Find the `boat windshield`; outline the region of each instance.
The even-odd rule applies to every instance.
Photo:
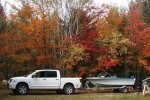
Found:
[[[97,77],[111,77],[111,75],[110,74],[106,72],[104,72],[100,73]]]

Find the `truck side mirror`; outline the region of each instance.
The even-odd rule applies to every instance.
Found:
[[[33,73],[32,78],[36,78],[36,74],[34,74]]]

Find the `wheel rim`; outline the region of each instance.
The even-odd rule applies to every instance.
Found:
[[[25,94],[27,90],[26,86],[20,86],[19,89],[20,94]]]
[[[69,87],[66,87],[66,92],[67,94],[71,94],[73,92],[73,88],[71,86],[67,86]]]
[[[127,93],[128,90],[126,89],[128,88],[124,88],[123,91],[125,93]]]

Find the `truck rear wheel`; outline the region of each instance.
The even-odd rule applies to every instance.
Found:
[[[23,95],[27,94],[28,90],[29,90],[27,85],[25,83],[22,83],[18,84],[16,89],[18,94]]]
[[[71,84],[66,84],[64,87],[63,92],[68,95],[73,93],[74,91],[74,86]]]

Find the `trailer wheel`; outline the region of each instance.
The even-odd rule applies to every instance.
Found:
[[[121,89],[123,93],[128,93],[128,88],[126,87],[124,87]]]
[[[74,86],[71,84],[66,84],[64,87],[63,92],[68,95],[72,94],[74,91]]]

